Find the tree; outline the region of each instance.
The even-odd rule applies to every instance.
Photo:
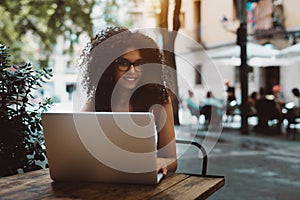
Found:
[[[53,52],[53,48],[56,43],[59,36],[63,36],[70,46],[64,49],[64,53],[72,55],[74,49],[73,45],[78,43],[78,39],[81,33],[87,33],[91,38],[93,34],[93,30],[97,25],[101,26],[107,24],[118,24],[122,19],[123,25],[130,25],[126,18],[118,18],[118,13],[125,13],[128,2],[120,0],[82,0],[78,1],[66,0],[45,0],[41,1],[33,0],[21,0],[17,1],[5,0],[1,0],[0,7],[0,41],[10,47],[11,52],[11,56],[15,63],[22,63],[30,57],[33,61],[37,61],[37,65],[43,67],[47,66],[49,55]],[[27,52],[28,46],[32,42],[25,41],[28,36],[34,37],[34,42],[39,45],[34,51]],[[34,59],[39,54],[38,58]]]
[[[102,19],[102,23],[106,24],[119,25],[121,24],[126,27],[130,27],[132,25],[128,14],[123,14],[128,12],[128,9],[134,5],[132,1],[132,0],[127,1],[121,0],[99,0],[98,4],[100,9],[104,9],[99,12],[97,10],[99,17],[97,17]]]
[[[2,0],[0,6],[0,41],[10,47],[12,54],[12,58],[16,64],[21,63],[39,53],[37,66],[43,67],[47,67],[49,57],[53,50],[53,46],[56,42],[58,36],[62,36],[70,42],[70,47],[66,49],[66,53],[72,53],[74,44],[78,42],[78,38],[81,33],[85,32],[92,37],[94,24],[93,25],[94,18],[101,18],[104,22],[112,24],[120,24],[120,19],[117,15],[120,9],[124,14],[125,7],[130,7],[132,2],[138,3],[135,1],[130,1],[126,2],[119,0],[82,0],[78,1],[64,0],[45,0],[41,1],[31,0],[22,0],[16,1]],[[173,27],[169,28],[168,20],[169,6],[169,0],[160,0],[161,13],[159,19],[159,27],[164,28],[161,32],[163,39],[164,56],[167,64],[176,70],[176,66],[174,50],[174,45],[177,33],[180,27],[180,16],[181,0],[175,0],[175,8],[173,14]],[[172,99],[174,108],[175,124],[179,124],[178,111],[178,105],[179,103],[177,99],[178,94],[177,77],[174,72],[169,75],[170,83],[170,87],[174,93]],[[23,45],[25,44],[24,40],[28,34],[32,34],[36,39],[38,47],[31,55],[26,55],[26,49],[28,45]],[[130,22],[123,22],[122,25],[130,25]],[[93,10],[98,15],[93,18]]]
[[[70,48],[68,48],[69,53],[72,53],[74,43],[78,42],[78,37],[83,32],[87,32],[91,37],[93,26],[91,16],[95,2],[95,0],[83,0],[79,1],[61,0],[46,0],[42,1],[30,0],[22,0],[16,1],[6,0],[2,0],[0,6],[0,41],[10,47],[12,54],[12,59],[17,63],[23,63],[27,58],[25,57],[34,57],[31,55],[26,55],[26,49],[23,49],[29,45],[24,41],[28,35],[32,35],[39,46],[34,53],[39,53],[39,66],[44,67],[48,64],[48,59],[53,49],[53,44],[55,44],[58,36],[62,36],[70,41]]]
[[[172,99],[174,115],[174,120],[175,124],[179,125],[180,124],[179,120],[179,116],[178,112],[179,108],[178,93],[177,76],[176,71],[176,63],[174,49],[175,44],[175,40],[177,36],[178,31],[180,27],[180,16],[181,0],[175,0],[174,4],[175,2],[172,18],[173,16],[173,22],[172,27],[169,27],[168,18],[170,1],[168,0],[160,0],[160,4],[161,12],[159,16],[159,26],[161,29],[161,33],[163,40],[163,52],[166,64],[170,67],[174,69],[175,70],[167,70],[169,71],[168,76],[170,84],[170,86],[169,86],[174,93],[171,97]]]

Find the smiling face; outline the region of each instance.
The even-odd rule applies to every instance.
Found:
[[[132,48],[127,49],[128,53],[124,54],[121,58],[121,59],[127,61],[123,64],[119,63],[116,64],[121,66],[116,66],[115,71],[115,79],[118,83],[118,85],[125,89],[131,90],[135,88],[139,82],[141,78],[143,73],[140,66],[138,66],[138,70],[136,70],[134,64],[140,62],[142,58],[140,53],[139,51]],[[126,64],[130,65],[128,70],[123,70],[126,68],[125,64]]]

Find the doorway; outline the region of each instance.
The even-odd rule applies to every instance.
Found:
[[[265,80],[265,84],[266,92],[268,93],[272,93],[272,89],[274,85],[276,85],[280,84],[280,67],[278,66],[269,66],[271,67],[265,67],[264,69],[263,67],[265,76],[264,75]]]

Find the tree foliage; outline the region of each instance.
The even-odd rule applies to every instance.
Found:
[[[74,49],[73,45],[77,43],[80,34],[86,33],[91,37],[93,34],[93,28],[107,24],[121,24],[128,27],[131,24],[124,14],[130,6],[130,2],[119,0],[40,0],[20,0],[16,1],[6,0],[1,0],[0,5],[0,42],[5,44],[10,47],[13,60],[17,63],[22,63],[29,58],[33,61],[37,61],[39,67],[46,67],[48,63],[48,59],[59,36],[63,36],[66,41],[69,41],[70,47],[63,53],[72,54]],[[34,51],[28,51],[26,47],[33,43],[38,43]],[[33,42],[25,40],[29,38],[33,38]],[[122,17],[117,15],[123,13]]]
[[[16,63],[23,63],[26,59],[24,53],[25,36],[31,33],[36,39],[39,46],[37,50],[44,55],[39,61],[47,60],[50,54],[58,36],[63,36],[71,42],[71,46],[70,51],[72,51],[72,44],[76,43],[80,33],[87,32],[91,37],[92,33],[92,23],[91,14],[96,0],[81,0],[77,1],[65,0],[44,0],[40,1],[34,0],[20,0],[16,1],[6,0],[1,0],[0,9],[0,42],[10,46],[12,52],[12,57]],[[43,63],[48,63],[44,61]]]
[[[81,33],[85,32],[92,37],[95,19],[100,18],[104,23],[115,24],[120,24],[124,26],[130,26],[130,21],[125,19],[128,15],[128,8],[134,4],[138,4],[137,0],[124,1],[120,0],[79,0],[75,1],[69,0],[20,0],[16,1],[6,0],[1,0],[0,7],[0,42],[10,46],[12,57],[15,63],[22,63],[30,58],[38,55],[38,66],[43,67],[47,67],[49,57],[52,52],[54,43],[56,44],[58,36],[63,36],[66,40],[70,41],[70,47],[66,53],[72,53],[74,44],[78,42],[78,38]],[[179,18],[180,14],[181,0],[173,0],[175,6],[172,14],[173,18],[173,26],[169,28],[168,19],[169,8],[170,0],[160,0],[161,4],[160,8],[161,12],[159,20],[159,27],[164,28],[168,31],[161,32],[163,39],[163,43],[164,49],[171,50],[164,52],[166,60],[170,66],[176,69],[175,55],[173,53],[177,32],[180,27],[180,22]],[[33,38],[38,45],[34,52],[28,53],[28,44],[31,43],[25,40],[29,37]],[[177,80],[174,76],[172,83],[175,93],[177,93]],[[175,115],[175,122],[178,119]],[[178,110],[175,106],[174,111]],[[120,18],[120,13],[123,14]]]

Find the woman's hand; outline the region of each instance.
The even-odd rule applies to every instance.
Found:
[[[157,172],[161,172],[164,176],[166,176],[168,171],[168,165],[169,167],[172,163],[176,162],[176,159],[172,158],[159,158],[161,157],[157,158]]]

